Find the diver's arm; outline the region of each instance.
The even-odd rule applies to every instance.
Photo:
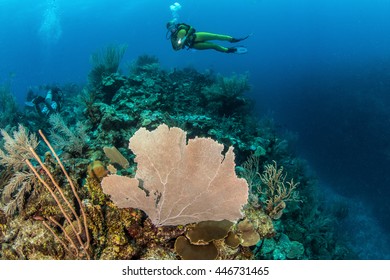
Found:
[[[181,30],[184,30],[186,33],[184,37],[183,35],[183,39],[185,36],[186,38],[190,37],[196,32],[195,28],[194,28],[190,25],[183,23],[182,22],[179,26],[180,31]]]
[[[180,30],[177,34],[177,45],[180,46],[181,49],[184,48],[186,39],[187,39],[188,34],[186,30],[184,29]]]
[[[196,32],[195,27],[194,29],[191,25],[187,32],[187,37],[190,37],[191,36]]]

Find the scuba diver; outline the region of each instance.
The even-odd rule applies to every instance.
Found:
[[[209,41],[213,40],[226,41],[232,43],[236,43],[246,39],[251,35],[248,35],[242,38],[235,38],[231,36],[227,35],[217,34],[206,32],[198,32],[191,26],[187,24],[183,23],[178,23],[174,20],[168,22],[166,26],[168,30],[167,33],[167,39],[170,39],[172,44],[173,49],[177,51],[185,48],[190,49],[205,50],[212,49],[220,52],[227,53],[243,54],[247,52],[246,48],[241,46],[231,47],[225,47]]]
[[[34,97],[30,102],[25,102],[26,106],[31,107],[35,107],[36,110],[38,114],[42,117],[48,116],[49,115],[60,111],[60,104],[62,100],[63,96],[63,94],[60,88],[56,86],[55,86],[48,89],[47,93],[45,98],[39,95]],[[31,89],[30,89],[28,93],[28,97],[32,97],[34,95]]]

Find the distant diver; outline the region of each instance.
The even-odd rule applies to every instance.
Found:
[[[222,41],[226,41],[232,43],[236,43],[246,39],[251,35],[248,35],[242,38],[235,38],[231,36],[227,35],[217,34],[206,32],[198,32],[191,26],[187,24],[183,23],[177,23],[173,20],[168,22],[166,26],[168,30],[167,33],[167,39],[170,39],[173,49],[177,51],[185,48],[189,49],[206,50],[210,49],[225,53],[229,53],[242,54],[247,53],[247,49],[241,46],[229,47],[225,47],[209,41],[216,40]]]
[[[45,117],[53,113],[56,113],[60,111],[60,105],[63,98],[63,93],[59,87],[55,86],[51,87],[49,87],[45,97],[39,96],[41,95],[33,96],[35,95],[31,89],[29,91],[27,95],[27,99],[33,99],[30,101],[24,103],[28,107],[35,107],[35,108],[37,112],[41,117]]]

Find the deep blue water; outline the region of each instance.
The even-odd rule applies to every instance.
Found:
[[[250,49],[247,55],[229,55],[208,51],[188,51],[174,52],[165,37],[165,24],[172,16],[169,6],[175,1],[139,0],[90,0],[84,1],[60,0],[8,1],[0,0],[0,81],[12,80],[12,89],[22,105],[28,87],[47,83],[86,82],[90,68],[89,55],[112,43],[125,43],[129,45],[124,61],[130,62],[142,54],[157,55],[163,68],[193,66],[202,71],[209,68],[226,75],[248,71],[253,87],[249,96],[257,101],[257,115],[271,114],[285,129],[297,134],[296,148],[318,176],[321,184],[329,192],[329,196],[340,196],[354,204],[357,219],[349,225],[352,231],[372,230],[372,238],[384,240],[390,232],[390,176],[390,15],[390,1],[386,0],[258,0],[229,1],[225,0],[180,0],[179,20],[191,24],[198,30],[230,34],[237,37],[254,33],[244,44]],[[382,247],[383,253],[390,255],[390,250]],[[360,235],[355,238],[368,238]]]

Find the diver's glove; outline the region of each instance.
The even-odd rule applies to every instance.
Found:
[[[183,46],[185,45],[187,38],[187,36],[184,37],[179,39],[178,41],[178,45]]]

